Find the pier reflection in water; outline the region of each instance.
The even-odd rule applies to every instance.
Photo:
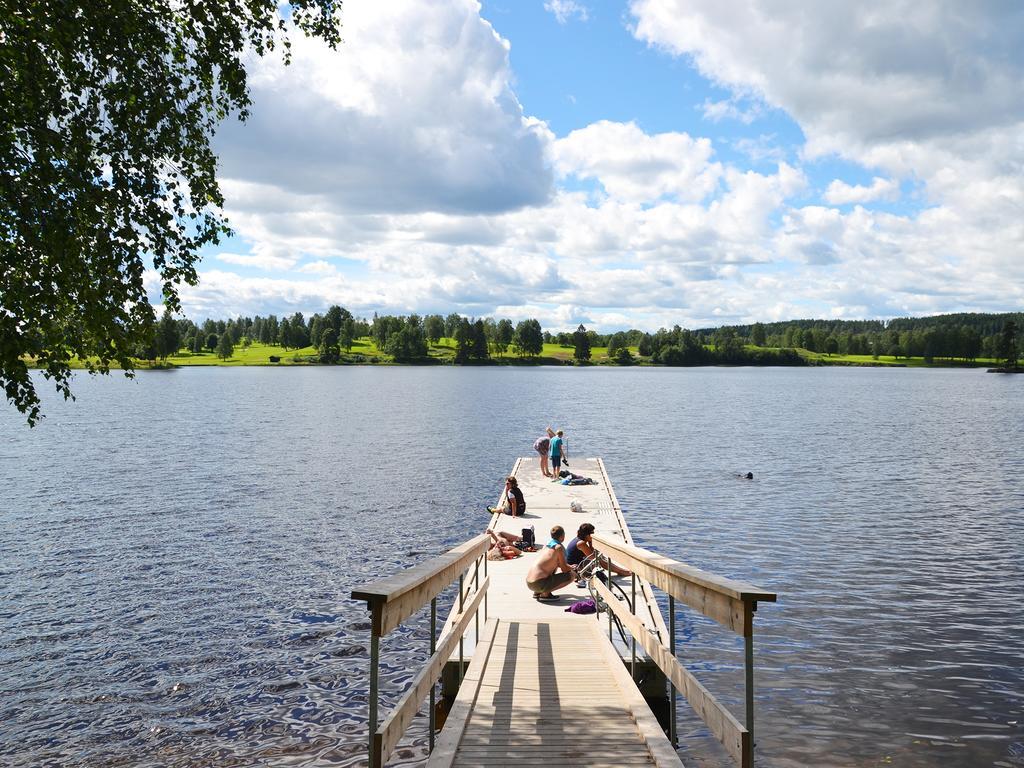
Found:
[[[49,419],[32,431],[10,410],[0,411],[0,759],[3,765],[313,765],[318,759],[351,766],[363,762],[368,631],[365,607],[347,599],[352,586],[451,546],[480,528],[483,505],[494,501],[501,475],[547,423],[567,429],[570,453],[604,456],[637,543],[699,566],[778,590],[785,599],[758,618],[757,659],[759,765],[1024,766],[1024,618],[1017,602],[1024,588],[1024,459],[1014,427],[1024,422],[1024,402],[1017,381],[976,371],[725,369],[560,369],[338,368],[334,369],[198,369],[140,375],[137,381],[79,379],[77,404],[48,403]],[[680,609],[681,659],[688,643],[700,646],[700,678],[730,706],[741,696],[742,647],[712,624]],[[385,643],[381,685],[393,703],[427,652],[425,622],[413,622]],[[688,765],[729,765],[720,748],[681,706],[682,757]],[[423,751],[415,743],[399,760],[416,763]],[[422,745],[426,735],[419,724],[410,733]]]

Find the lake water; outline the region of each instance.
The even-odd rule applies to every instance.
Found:
[[[1024,766],[1024,450],[1024,379],[969,370],[795,369],[348,368],[202,369],[141,373],[136,380],[78,378],[76,404],[49,399],[44,424],[31,431],[10,407],[0,411],[0,762],[12,766],[360,765],[363,761],[369,636],[366,607],[349,599],[352,587],[445,549],[481,531],[504,474],[547,424],[565,428],[571,455],[603,456],[637,543],[707,569],[778,591],[780,602],[759,607],[756,624],[758,766]],[[682,609],[679,615],[680,657],[742,718],[742,645],[718,627]],[[425,622],[418,619],[383,642],[385,703],[393,703],[426,654]],[[680,707],[681,756],[689,766],[730,764],[697,720]],[[418,723],[398,761],[421,761],[424,730]]]

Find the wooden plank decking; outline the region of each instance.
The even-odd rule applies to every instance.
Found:
[[[607,627],[592,616],[566,613],[565,608],[590,594],[572,585],[557,592],[559,600],[544,604],[533,599],[525,584],[525,574],[536,555],[528,553],[516,560],[489,562],[488,621],[474,649],[473,635],[467,635],[465,653],[472,660],[427,768],[447,766],[682,766],[678,757],[623,663],[624,648],[615,649],[607,636]],[[594,523],[597,531],[630,545],[633,541],[601,459],[571,458],[571,471],[594,479],[595,485],[563,486],[541,476],[536,456],[518,460],[512,470],[526,498],[527,515],[521,519],[499,514],[481,524],[518,534],[523,527],[534,526],[539,546],[547,542],[552,525],[563,525],[567,545],[582,522]],[[646,622],[666,638],[667,630],[648,582],[638,579],[638,600]],[[583,513],[570,510],[572,499],[582,503]],[[620,580],[629,590],[629,577]]]
[[[493,766],[681,766],[681,762],[597,621],[575,616],[545,620],[491,620],[487,626],[447,722],[427,768]]]

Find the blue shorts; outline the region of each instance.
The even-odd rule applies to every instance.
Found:
[[[552,467],[556,470],[560,469],[562,459],[561,455],[556,456],[550,456]]]

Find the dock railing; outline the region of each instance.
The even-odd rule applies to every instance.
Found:
[[[597,550],[611,563],[632,570],[634,600],[628,609],[599,578],[591,577],[591,587],[609,607],[609,635],[612,634],[612,612],[632,636],[633,673],[635,678],[636,646],[638,641],[650,658],[665,674],[672,688],[671,703],[670,740],[676,744],[675,690],[681,691],[712,733],[742,768],[753,768],[754,694],[753,665],[753,620],[758,601],[775,602],[777,595],[748,584],[721,577],[604,535],[594,534],[592,538]],[[745,645],[745,727],[677,660],[675,638],[675,603],[677,599],[743,637]],[[636,613],[636,580],[638,576],[667,593],[669,605],[669,646],[660,641],[655,627],[648,627]]]
[[[435,687],[445,665],[458,645],[460,661],[458,671],[460,682],[464,667],[463,636],[474,619],[477,642],[480,634],[479,611],[482,603],[485,622],[487,617],[486,595],[489,584],[486,555],[489,543],[489,535],[480,535],[431,560],[353,591],[351,598],[366,601],[371,614],[369,718],[369,768],[381,768],[390,756],[429,691],[429,748],[433,752],[435,733]],[[430,602],[430,657],[398,703],[378,727],[380,640],[425,606]],[[449,631],[438,644],[436,634],[438,595],[455,582],[459,583],[458,612]],[[470,567],[473,571],[470,584],[466,583]]]

